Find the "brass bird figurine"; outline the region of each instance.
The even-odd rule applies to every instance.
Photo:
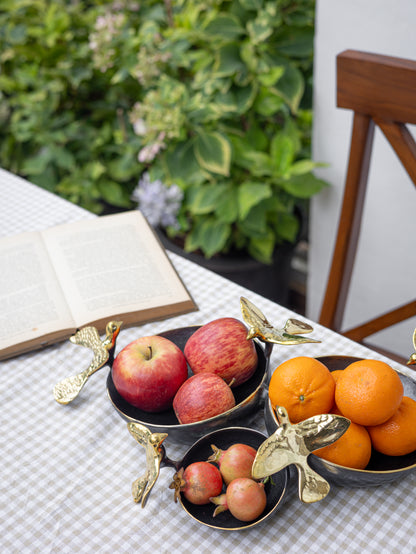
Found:
[[[416,329],[415,328],[413,335],[413,347],[415,351],[414,353],[412,353],[407,362],[407,365],[416,365]]]
[[[105,365],[108,361],[112,362],[114,355],[115,345],[122,323],[121,321],[110,321],[106,327],[106,337],[102,341],[96,327],[88,326],[80,329],[73,335],[69,339],[72,343],[83,346],[92,350],[94,355],[91,363],[87,369],[77,375],[68,377],[56,385],[53,392],[55,400],[61,404],[67,404],[76,398],[90,376]]]
[[[252,468],[252,474],[255,479],[263,479],[283,469],[291,464],[296,466],[298,473],[298,487],[300,500],[305,503],[311,503],[323,499],[328,493],[330,489],[329,483],[317,473],[308,466],[307,459],[312,451],[333,443],[347,430],[350,424],[349,420],[341,416],[330,414],[324,414],[311,417],[297,424],[291,424],[286,409],[281,406],[277,406],[276,411],[278,426],[277,430],[259,446]]]
[[[294,345],[302,343],[318,343],[322,341],[307,338],[299,335],[303,333],[310,333],[314,329],[308,324],[295,319],[288,319],[285,325],[282,329],[278,329],[271,325],[264,315],[254,304],[244,297],[240,297],[240,304],[243,318],[249,326],[249,331],[246,339],[258,338],[265,342],[274,343],[284,345]]]
[[[134,500],[137,504],[141,499],[141,505],[143,509],[149,495],[159,475],[160,469],[160,465],[164,455],[164,449],[161,445],[168,435],[167,433],[152,433],[148,428],[141,424],[134,422],[128,422],[127,426],[129,431],[136,441],[144,447],[146,452],[146,472],[132,484],[132,492]]]

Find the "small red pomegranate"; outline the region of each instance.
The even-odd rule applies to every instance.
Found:
[[[211,497],[219,495],[222,491],[223,483],[220,472],[216,466],[204,461],[195,462],[187,466],[185,470],[182,468],[176,473],[170,486],[171,489],[175,489],[175,503],[181,492],[188,501],[194,504],[199,505],[208,504]]]
[[[213,450],[213,454],[209,457],[207,461],[217,463],[224,481],[227,485],[234,479],[242,477],[252,478],[252,467],[256,454],[256,449],[250,446],[240,443],[232,444],[227,450],[221,450],[214,445],[210,445]]]
[[[237,478],[230,483],[227,488],[226,493],[210,499],[217,506],[214,511],[214,517],[225,510],[229,510],[232,515],[237,519],[244,522],[249,522],[254,520],[260,516],[266,507],[267,501],[266,495],[263,484],[247,478]]]

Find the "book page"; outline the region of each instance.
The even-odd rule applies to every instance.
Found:
[[[63,297],[52,266],[49,259],[41,237],[38,233],[25,233],[4,238],[0,241],[0,350],[14,344],[32,340],[63,328],[74,328],[74,322]]]
[[[138,210],[55,227],[44,232],[44,239],[71,311],[78,326],[132,312],[151,310],[156,307],[166,306],[189,301],[189,294],[176,273],[166,253],[141,213]]]

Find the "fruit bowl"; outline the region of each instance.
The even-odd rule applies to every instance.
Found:
[[[196,521],[212,528],[223,530],[240,530],[255,526],[265,521],[281,507],[287,492],[289,479],[289,472],[287,468],[275,473],[265,483],[265,489],[267,500],[266,506],[261,515],[252,521],[246,522],[238,520],[227,510],[214,516],[215,505],[211,503],[200,505],[193,504],[184,497],[183,493],[179,493],[179,503],[188,515]],[[212,445],[224,451],[235,443],[242,443],[257,449],[268,438],[258,431],[249,428],[239,427],[228,427],[208,433],[193,443],[180,461],[169,460],[164,445],[160,447],[161,454],[160,467],[172,467],[178,472],[181,468],[185,469],[191,464],[195,462],[207,461],[213,452]],[[174,502],[175,495],[172,489],[172,502]],[[154,478],[150,488],[154,485],[157,477]],[[147,431],[143,428],[144,432],[143,436],[147,435]],[[137,440],[142,444],[141,437]],[[149,474],[149,467],[146,473]]]
[[[330,462],[312,454],[308,458],[309,466],[331,483],[339,486],[360,487],[378,486],[404,477],[416,469],[416,451],[404,456],[389,456],[379,453],[373,449],[370,461],[366,469],[362,470],[353,469]],[[343,356],[325,356],[317,358],[331,371],[343,370],[350,364],[363,358]],[[273,434],[278,425],[276,416],[268,398],[264,408],[266,428],[269,434]],[[404,395],[416,399],[416,381],[405,375],[398,372],[404,388]]]
[[[272,345],[268,343],[263,346],[254,339],[258,357],[257,369],[249,380],[233,389],[236,404],[235,407],[217,416],[194,423],[180,424],[172,408],[158,413],[151,413],[145,412],[128,403],[116,390],[110,370],[107,379],[107,392],[111,402],[121,417],[127,420],[143,424],[152,432],[166,432],[173,441],[184,444],[190,444],[208,432],[236,424],[248,423],[250,419],[260,407],[266,394],[265,383],[267,376]],[[200,327],[198,326],[190,326],[167,331],[157,334],[173,341],[182,351],[189,337]],[[188,366],[188,376],[193,374]]]
[[[266,508],[258,518],[250,522],[239,521],[227,511],[221,513],[213,517],[215,507],[212,503],[200,506],[192,504],[181,495],[179,500],[183,509],[195,520],[210,527],[223,530],[236,530],[245,529],[262,523],[278,510],[281,506],[287,491],[289,473],[287,468],[271,476],[265,485],[267,500]],[[206,460],[212,453],[211,445],[215,444],[220,449],[225,450],[235,443],[244,443],[257,449],[267,437],[261,433],[252,429],[240,427],[232,427],[215,431],[204,436],[194,443],[185,455],[180,465],[184,469],[193,462]]]

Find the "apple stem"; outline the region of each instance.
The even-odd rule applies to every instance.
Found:
[[[150,360],[152,357],[152,348],[149,344],[148,349],[148,354],[144,356],[146,356],[146,360]]]

